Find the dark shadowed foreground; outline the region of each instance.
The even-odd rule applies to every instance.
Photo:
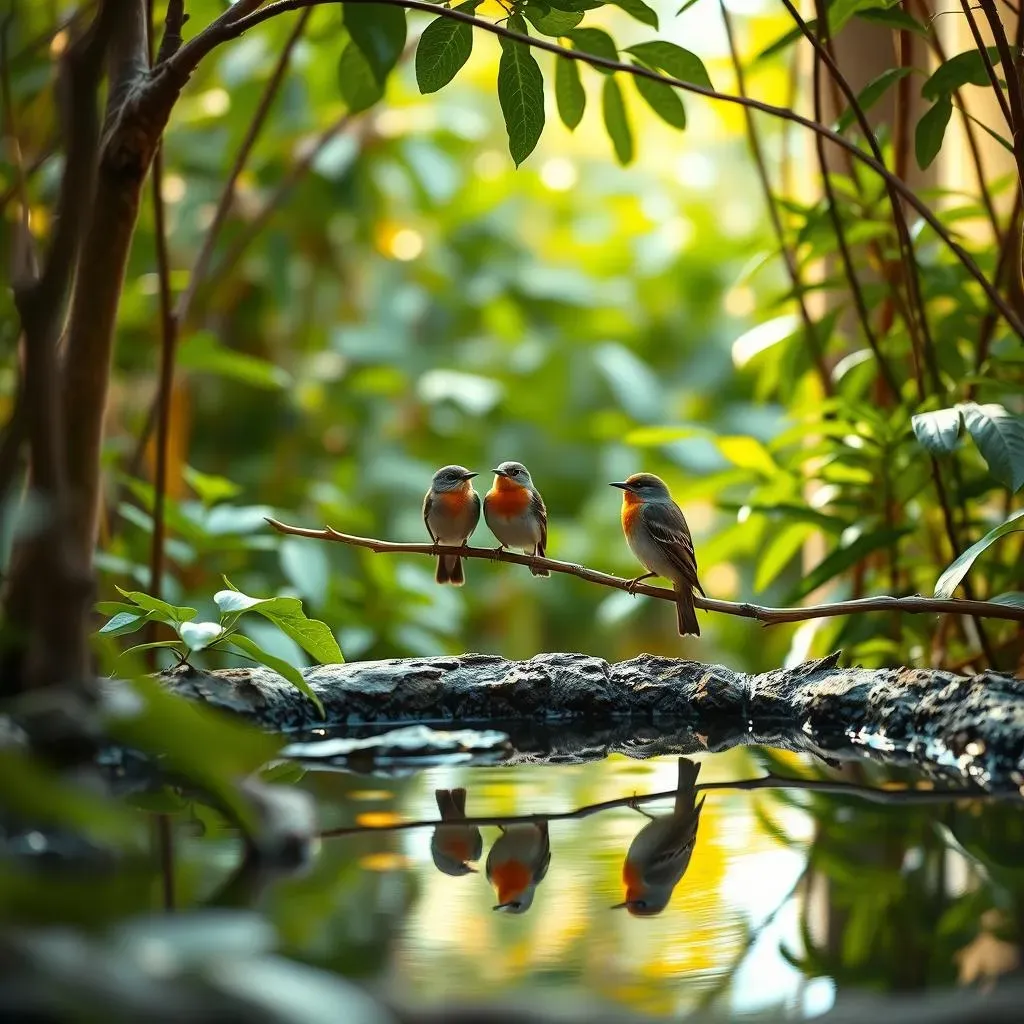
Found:
[[[457,656],[310,667],[303,674],[324,705],[327,721],[320,720],[312,703],[281,677],[264,668],[205,672],[183,667],[164,676],[172,690],[277,730],[302,731],[328,726],[334,734],[364,734],[401,723],[443,723],[446,728],[486,724],[508,733],[512,759],[583,761],[615,751],[639,756],[692,751],[693,730],[706,737],[709,750],[756,741],[799,749],[840,753],[853,747],[906,756],[922,763],[954,769],[989,787],[1017,787],[1024,762],[1024,682],[993,671],[970,677],[943,671],[901,668],[872,670],[837,667],[839,655],[753,676],[715,665],[645,655],[616,665],[581,654],[546,654],[519,663],[489,655]]]

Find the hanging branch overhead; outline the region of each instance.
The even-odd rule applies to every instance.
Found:
[[[694,604],[700,609],[759,621],[766,625],[880,611],[926,614],[959,614],[1024,622],[1024,608],[987,601],[883,596],[792,608],[772,608],[745,602],[733,602],[694,595]],[[670,589],[641,584],[577,564],[489,548],[465,547],[444,549],[464,557],[507,562],[569,575],[606,587],[675,602],[676,594]],[[345,534],[328,527],[319,530],[292,526],[267,517],[267,522],[280,533],[365,548],[378,553],[420,554],[436,557],[441,551],[432,543],[399,543]]]

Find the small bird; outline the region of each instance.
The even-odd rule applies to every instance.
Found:
[[[547,512],[543,499],[534,485],[527,469],[521,463],[506,461],[493,470],[495,477],[492,487],[485,496],[483,504],[484,517],[488,527],[500,542],[499,550],[506,547],[520,550],[525,553],[544,557],[547,540]],[[550,576],[547,569],[530,567],[535,576]]]
[[[700,765],[683,757],[678,760],[678,781],[674,809],[671,814],[654,817],[636,809],[651,819],[632,841],[623,866],[622,876],[627,898],[611,909],[625,908],[632,916],[654,916],[665,908],[675,888],[687,870],[695,843],[704,797],[697,805],[695,787]]]
[[[671,580],[677,596],[676,603],[679,635],[701,635],[693,602],[693,590],[706,597],[697,576],[697,567],[692,538],[684,515],[673,499],[665,482],[654,474],[638,472],[622,482],[614,482],[609,485],[624,490],[621,512],[621,523],[626,540],[632,552],[649,571],[631,581],[631,589],[645,579],[658,575]]]
[[[547,821],[536,823],[499,826],[502,833],[490,849],[486,863],[486,876],[495,889],[498,901],[492,910],[518,914],[526,912],[532,904],[536,888],[546,875],[551,857]]]
[[[440,468],[433,476],[431,486],[425,497],[423,505],[423,517],[428,532],[435,545],[464,546],[475,529],[480,519],[481,499],[470,482],[478,474],[456,464]],[[436,583],[460,586],[464,583],[462,560],[459,556],[440,555],[435,576]]]
[[[482,854],[483,844],[480,830],[475,826],[460,824],[466,817],[466,806],[467,792],[463,787],[450,790],[440,789],[435,790],[435,796],[442,823],[435,827],[431,842],[431,853],[435,866],[443,873],[456,877],[477,871],[466,862],[479,860]]]

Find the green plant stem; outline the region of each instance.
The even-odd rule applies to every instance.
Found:
[[[545,52],[607,70],[644,78],[711,99],[760,111],[822,135],[876,173],[892,186],[925,221],[973,277],[1014,330],[1024,338],[1024,320],[1007,305],[975,261],[953,237],[933,211],[902,181],[892,174],[884,164],[838,133],[794,111],[747,97],[731,95],[652,71],[642,66],[630,64],[567,48],[549,40],[523,34],[454,8],[440,7],[426,0],[348,0],[352,2],[373,2],[415,10],[469,24],[489,33]],[[247,14],[237,11],[244,3],[240,0],[235,6],[182,46],[181,50],[156,71],[140,103],[168,104],[182,87],[202,60],[219,45],[284,12],[339,1],[335,0],[280,0]]]
[[[745,602],[731,602],[694,595],[694,605],[701,609],[738,617],[754,619],[767,625],[879,611],[931,614],[939,613],[966,614],[1024,622],[1024,608],[990,602],[932,598],[880,596],[847,601],[793,608],[772,608]],[[279,533],[364,548],[377,553],[426,555],[435,558],[443,552],[456,553],[463,558],[475,558],[547,569],[552,572],[567,574],[594,584],[635,594],[640,594],[676,603],[677,597],[673,590],[647,585],[572,563],[496,549],[464,546],[458,548],[438,547],[431,543],[412,543],[392,542],[341,533],[330,527],[315,529],[293,526],[268,518],[267,523]]]
[[[769,176],[760,140],[752,111],[745,106],[744,114],[747,137],[759,181],[761,185],[769,218],[796,298],[808,345],[824,394],[830,397],[834,391],[831,374],[824,355],[824,346],[816,324],[810,314],[806,299],[806,292],[795,254],[787,242],[775,194]],[[741,60],[737,48],[732,20],[723,0],[719,0],[719,7],[725,28],[739,96],[747,97],[745,77]]]

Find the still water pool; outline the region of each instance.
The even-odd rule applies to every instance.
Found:
[[[740,1017],[770,1008],[800,1019],[827,1010],[845,990],[917,991],[990,981],[1019,967],[1020,924],[1024,919],[1024,817],[1016,800],[979,793],[943,795],[944,784],[864,761],[825,765],[814,757],[753,746],[694,756],[705,798],[690,856],[668,864],[670,898],[660,913],[643,915],[612,907],[627,897],[624,868],[627,852],[650,818],[624,803],[636,793],[641,809],[657,818],[673,811],[679,759],[666,756],[643,761],[617,756],[585,764],[433,769],[393,778],[282,766],[281,771],[314,796],[325,833],[318,856],[306,875],[276,883],[262,897],[291,955],[364,981],[400,1002],[428,1005],[525,999],[546,1008],[617,1007],[675,1020],[701,1007]],[[503,834],[495,820],[546,817],[551,862],[522,913],[495,912],[501,877],[488,880],[485,863]],[[455,837],[454,860],[438,855],[436,791],[466,790],[466,814],[488,821]],[[230,837],[191,840],[187,852],[199,889],[213,889],[236,856]],[[733,786],[768,775],[828,782],[829,791],[780,785],[750,790]],[[462,856],[477,870],[453,875]],[[882,799],[865,797],[864,786],[885,791]],[[517,827],[538,832],[528,819]]]

